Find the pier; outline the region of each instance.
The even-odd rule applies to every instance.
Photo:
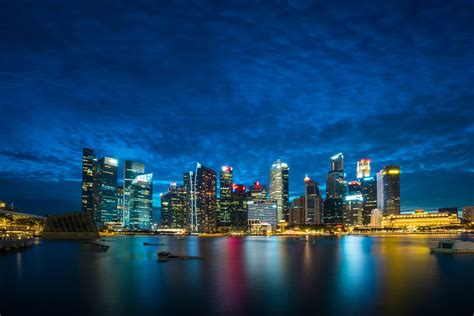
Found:
[[[32,237],[24,237],[16,235],[12,235],[14,236],[0,236],[0,251],[4,251],[17,250],[25,248],[33,245],[34,243],[34,238]]]

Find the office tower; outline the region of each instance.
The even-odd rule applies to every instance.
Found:
[[[231,226],[236,227],[246,227],[247,223],[247,208],[248,196],[246,191],[246,187],[240,184],[233,184],[232,189],[233,187],[231,198]]]
[[[124,221],[125,221],[124,212],[124,205],[123,201],[124,193],[123,186],[117,186],[117,212],[119,216],[120,216],[122,220],[119,226],[121,228],[125,226]]]
[[[114,225],[122,221],[122,214],[119,214],[117,210],[117,192],[118,170],[118,160],[113,158],[105,157],[98,160],[95,164],[94,191],[95,198],[94,213],[94,218],[97,223]]]
[[[254,200],[248,201],[248,224],[257,222],[261,224],[266,223],[270,224],[274,230],[276,229],[278,221],[277,220],[277,200],[266,199],[264,200]]]
[[[361,182],[357,181],[350,181],[347,187],[348,195],[361,194],[362,192],[362,187]]]
[[[323,223],[327,225],[338,225],[343,223],[343,199],[345,192],[345,175],[343,169],[343,153],[339,153],[331,157],[331,169],[328,173],[326,185],[326,199],[324,203],[323,218]]]
[[[306,208],[305,206],[306,196],[301,196],[301,197],[293,199],[293,203],[291,207],[290,206],[289,217],[289,224],[292,225],[296,226],[303,225],[307,223],[306,216]]]
[[[327,181],[326,186],[326,198],[343,198],[345,191],[345,175],[343,169],[343,154],[339,153],[331,157],[331,169],[328,173]]]
[[[269,183],[270,199],[277,200],[277,220],[288,220],[289,204],[289,183],[288,179],[289,175],[289,168],[287,164],[282,162],[278,158],[272,165],[270,171],[270,179]]]
[[[373,227],[381,227],[382,225],[383,218],[383,214],[381,210],[377,209],[373,209],[370,214],[370,226]]]
[[[123,197],[123,201],[124,227],[129,225],[130,201],[130,195],[131,185],[133,181],[136,177],[145,173],[145,167],[143,163],[135,161],[125,160],[124,165],[124,184]]]
[[[458,215],[458,207],[443,207],[445,208],[440,208],[438,209],[438,213],[448,213]]]
[[[305,201],[304,224],[317,225],[321,224],[322,216],[322,200],[318,185],[318,183],[312,180],[306,175],[304,180],[305,186]]]
[[[130,189],[130,203],[129,228],[132,230],[151,230],[153,216],[153,173],[137,175],[132,181]]]
[[[94,165],[96,161],[94,154],[93,149],[89,148],[83,148],[82,163],[82,211],[87,212],[93,214],[94,208]]]
[[[357,179],[360,179],[366,177],[370,177],[370,173],[371,169],[370,166],[371,160],[369,159],[361,159],[357,161]]]
[[[464,206],[462,210],[462,219],[465,221],[470,222],[474,222],[474,206]]]
[[[267,198],[267,191],[266,187],[259,182],[258,181],[254,183],[254,185],[249,188],[249,198],[252,200],[263,200]]]
[[[196,169],[192,183],[192,223],[191,225],[194,232],[207,233],[211,233],[217,231],[217,199],[216,195],[217,187],[217,179],[215,171],[197,162]]]
[[[220,174],[220,187],[219,208],[219,212],[218,216],[219,220],[219,225],[224,227],[231,226],[231,209],[232,197],[233,175],[233,168],[229,166],[222,166]]]
[[[343,214],[343,224],[346,226],[359,226],[363,224],[363,199],[362,194],[358,193],[359,194],[346,195],[344,199]]]
[[[184,205],[184,228],[186,228],[191,230],[191,221],[192,207],[191,203],[192,199],[191,192],[192,194],[192,183],[194,176],[193,172],[191,171],[189,172],[185,172],[183,175],[183,185],[185,198]]]
[[[185,227],[187,211],[186,206],[186,194],[187,192],[185,186],[178,186],[176,182],[172,182],[169,187],[167,192],[161,195],[161,226],[171,228],[183,228]]]
[[[371,218],[371,213],[373,209],[377,208],[377,185],[376,181],[374,177],[365,177],[361,179],[361,183],[363,202],[363,225],[369,225]]]
[[[377,175],[377,198],[381,200],[377,202],[379,208],[383,210],[384,216],[391,215],[395,215],[400,214],[400,166],[385,166]]]

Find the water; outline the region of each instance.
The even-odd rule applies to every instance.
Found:
[[[107,253],[94,252],[91,246],[79,243],[43,241],[38,245],[25,251],[0,256],[0,312],[1,316],[20,315],[182,315],[186,314],[253,315],[261,314],[283,315],[309,314],[330,315],[438,315],[443,314],[474,315],[474,255],[432,255],[427,247],[434,245],[439,238],[421,236],[405,237],[363,237],[355,236],[319,238],[315,244],[275,237],[231,237],[205,238],[189,237],[182,240],[161,236],[125,236],[109,238],[103,243],[111,246]],[[177,254],[200,255],[207,259],[201,260],[160,263],[155,259],[158,250],[169,250]],[[143,241],[167,244],[164,246],[143,246]]]

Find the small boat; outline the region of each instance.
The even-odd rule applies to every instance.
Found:
[[[163,243],[153,243],[143,242],[143,245],[146,246],[151,246],[166,245]]]
[[[200,259],[204,259],[203,257],[195,256],[188,256],[174,255],[169,252],[163,251],[157,253],[158,259],[158,261],[163,262],[178,260]]]
[[[443,241],[439,241],[437,246],[435,247],[430,248],[432,253],[443,253],[447,254],[466,253],[474,253],[474,242],[469,241],[455,240],[441,240]]]

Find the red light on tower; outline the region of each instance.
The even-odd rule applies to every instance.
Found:
[[[260,181],[259,183],[258,181],[254,183],[254,187],[255,189],[259,189],[260,187]]]

